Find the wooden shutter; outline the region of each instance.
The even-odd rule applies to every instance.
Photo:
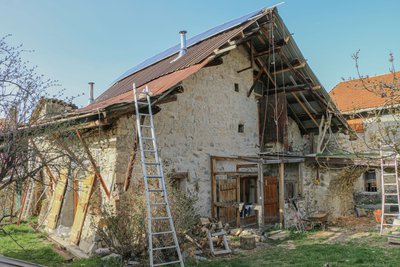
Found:
[[[68,177],[68,170],[64,167],[60,172],[60,177],[58,178],[56,186],[53,197],[53,200],[47,220],[48,221],[47,225],[49,229],[56,229],[58,220],[62,205],[67,183]]]
[[[94,179],[96,174],[93,172],[88,172],[85,178],[81,180],[81,186],[79,194],[79,198],[77,207],[73,224],[70,234],[70,241],[78,245],[80,239],[82,230],[86,215],[92,190],[93,189]]]

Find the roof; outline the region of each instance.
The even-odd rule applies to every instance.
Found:
[[[329,94],[332,98],[341,112],[346,113],[366,110],[375,108],[384,107],[392,101],[393,97],[390,93],[389,86],[397,83],[397,88],[399,88],[400,71],[396,72],[376,76],[368,77],[341,82],[332,89]]]
[[[276,7],[264,8],[223,24],[196,36],[188,40],[189,46],[185,55],[174,61],[179,53],[179,46],[175,46],[145,61],[121,75],[114,84],[103,93],[91,104],[86,107],[63,114],[60,118],[70,120],[76,118],[88,121],[88,117],[95,118],[97,114],[112,113],[111,110],[119,109],[132,110],[133,105],[132,88],[133,82],[139,90],[148,85],[152,96],[156,98],[171,91],[185,79],[210,63],[210,67],[232,49],[241,46],[254,58],[252,66],[254,73],[259,77],[252,89],[259,96],[273,94],[277,89],[285,93],[288,105],[288,113],[298,124],[302,133],[313,132],[318,132],[321,121],[328,111],[334,114],[332,118],[332,130],[349,129],[346,121],[342,116],[321,84],[309,66],[277,11]],[[270,51],[274,51],[275,61],[271,60]],[[270,39],[272,30],[275,43]]]
[[[173,62],[179,52],[179,45],[173,47],[145,61],[121,75],[113,85],[96,99],[95,103],[103,101],[124,93],[132,89],[133,81],[139,87],[153,80],[168,74],[191,66],[200,63],[211,55],[217,49],[244,30],[248,26],[252,23],[255,18],[264,13],[266,9],[262,9],[258,11],[234,20],[200,34],[188,40],[189,44],[186,55]]]

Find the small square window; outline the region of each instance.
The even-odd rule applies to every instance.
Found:
[[[238,127],[238,131],[239,133],[243,133],[244,131],[244,124],[239,124]]]
[[[234,87],[235,92],[239,92],[239,85],[240,84],[236,83],[235,82]]]

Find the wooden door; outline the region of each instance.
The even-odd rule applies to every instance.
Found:
[[[64,167],[60,172],[60,176],[58,177],[57,182],[53,196],[53,200],[51,205],[49,214],[47,218],[47,227],[50,229],[55,229],[57,226],[57,224],[63,201],[64,195],[66,190],[66,186],[68,178],[68,170]]]
[[[81,235],[82,229],[85,219],[89,203],[90,196],[93,189],[95,174],[94,172],[88,172],[85,178],[81,180],[81,185],[79,195],[78,205],[76,211],[73,224],[71,229],[70,236],[70,241],[78,245]]]
[[[237,205],[238,201],[237,196],[238,192],[237,185],[237,179],[221,179],[217,180],[217,198],[218,200],[217,205],[217,209],[218,219],[223,223],[228,223],[231,225],[236,225],[237,220],[238,216],[238,209]]]
[[[279,215],[278,190],[277,177],[275,176],[266,176],[268,177],[264,177],[264,184],[265,182],[264,191],[264,205],[265,223],[270,224],[277,223],[279,220]]]

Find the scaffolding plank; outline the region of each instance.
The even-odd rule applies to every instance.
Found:
[[[85,178],[81,180],[81,189],[79,193],[79,200],[70,234],[70,241],[75,244],[79,243],[83,226],[87,212],[90,198],[94,183],[94,179],[96,175],[94,171],[87,173]]]

